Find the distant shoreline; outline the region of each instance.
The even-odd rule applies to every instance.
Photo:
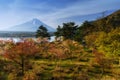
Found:
[[[36,33],[36,32],[23,31],[0,31],[0,37],[5,37],[3,38],[8,37],[17,37],[15,38],[20,37],[35,37]],[[51,36],[54,36],[54,32],[49,32]]]

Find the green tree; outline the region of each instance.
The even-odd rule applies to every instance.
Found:
[[[96,31],[94,25],[93,26],[92,22],[86,21],[79,27],[78,28],[75,36],[75,40],[79,42],[81,42],[86,35],[90,34],[95,31]]]
[[[62,36],[62,30],[61,26],[58,26],[57,31],[54,33],[56,37],[58,37]]]
[[[56,33],[55,31],[55,36],[59,37],[62,36],[65,38],[63,39],[69,39],[74,40],[77,29],[78,26],[77,25],[76,26],[74,22],[69,22],[67,23],[63,23],[63,26],[62,27],[58,26]]]
[[[41,25],[37,31],[36,34],[37,39],[39,37],[44,38],[48,37],[50,40],[50,34],[48,32],[47,28],[42,25]]]
[[[69,39],[74,40],[77,29],[78,26],[77,25],[76,26],[74,22],[70,22],[68,23],[63,23],[63,34],[61,35],[63,35],[65,39]]]

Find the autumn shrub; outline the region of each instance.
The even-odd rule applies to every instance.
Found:
[[[9,73],[8,78],[10,80],[20,80],[20,78],[16,75],[18,74],[13,73]]]
[[[90,80],[90,78],[87,73],[79,73],[77,77],[76,75],[76,80]]]
[[[25,74],[23,78],[23,80],[40,80],[40,76],[39,78],[34,72],[29,72],[25,73]]]
[[[12,40],[0,40],[0,55],[4,53],[6,49],[8,49],[12,46],[14,45],[14,41]]]
[[[44,70],[47,66],[42,64],[38,65],[39,64],[35,64],[33,67],[32,72],[34,73],[39,77],[41,77],[43,72],[46,70]]]
[[[2,71],[0,73],[0,80],[6,80],[7,78],[6,73]]]
[[[52,58],[53,59],[64,59],[66,57],[64,49],[62,49],[63,47],[62,46],[57,44],[58,43],[51,43],[49,46],[49,51],[48,49],[49,53],[49,54]]]
[[[21,74],[23,75],[25,71],[26,68],[27,70],[27,65],[28,65],[30,60],[28,59],[31,59],[38,51],[38,49],[36,45],[33,41],[23,41],[21,42],[13,44],[15,45],[5,51],[4,56],[5,58],[9,60],[15,64],[20,68],[21,68]]]
[[[5,63],[7,62],[1,59],[0,60],[0,71],[2,71],[3,70],[5,65],[7,65]]]
[[[83,46],[78,43],[78,42],[71,40],[65,40],[67,41],[63,41],[62,44],[64,47],[63,51],[64,49],[66,56],[66,58],[73,59],[78,58],[80,53],[82,53],[84,51]]]
[[[94,48],[93,53],[95,56],[95,62],[99,65],[101,69],[101,73],[102,75],[107,73],[111,73],[110,72],[112,68],[112,64],[110,59],[106,58],[104,54],[100,52],[99,52],[95,49]]]
[[[87,47],[92,48],[96,46],[95,42],[99,35],[99,33],[94,33],[90,34],[84,37],[86,44]]]

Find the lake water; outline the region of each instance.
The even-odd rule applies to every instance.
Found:
[[[0,40],[13,40],[15,42],[20,42],[22,38],[23,39],[27,39],[31,38],[35,40],[37,38],[33,37],[25,37],[21,38],[17,37],[0,37]],[[51,39],[49,41],[51,42],[55,40],[55,36],[51,36]]]

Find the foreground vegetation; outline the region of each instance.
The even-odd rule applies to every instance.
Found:
[[[115,79],[113,80],[119,80],[120,76],[120,70],[119,61],[117,55],[115,58],[106,56],[104,53],[100,52],[96,49],[86,48],[88,47],[84,46],[77,42],[71,40],[67,40],[60,42],[61,41],[52,42],[42,41],[41,43],[39,38],[39,44],[31,39],[27,39],[29,40],[23,40],[22,42],[16,43],[15,43],[11,41],[1,41],[1,52],[4,52],[4,54],[1,54],[0,61],[1,62],[0,67],[1,72],[0,73],[0,80],[106,80],[110,79],[109,80]]]

